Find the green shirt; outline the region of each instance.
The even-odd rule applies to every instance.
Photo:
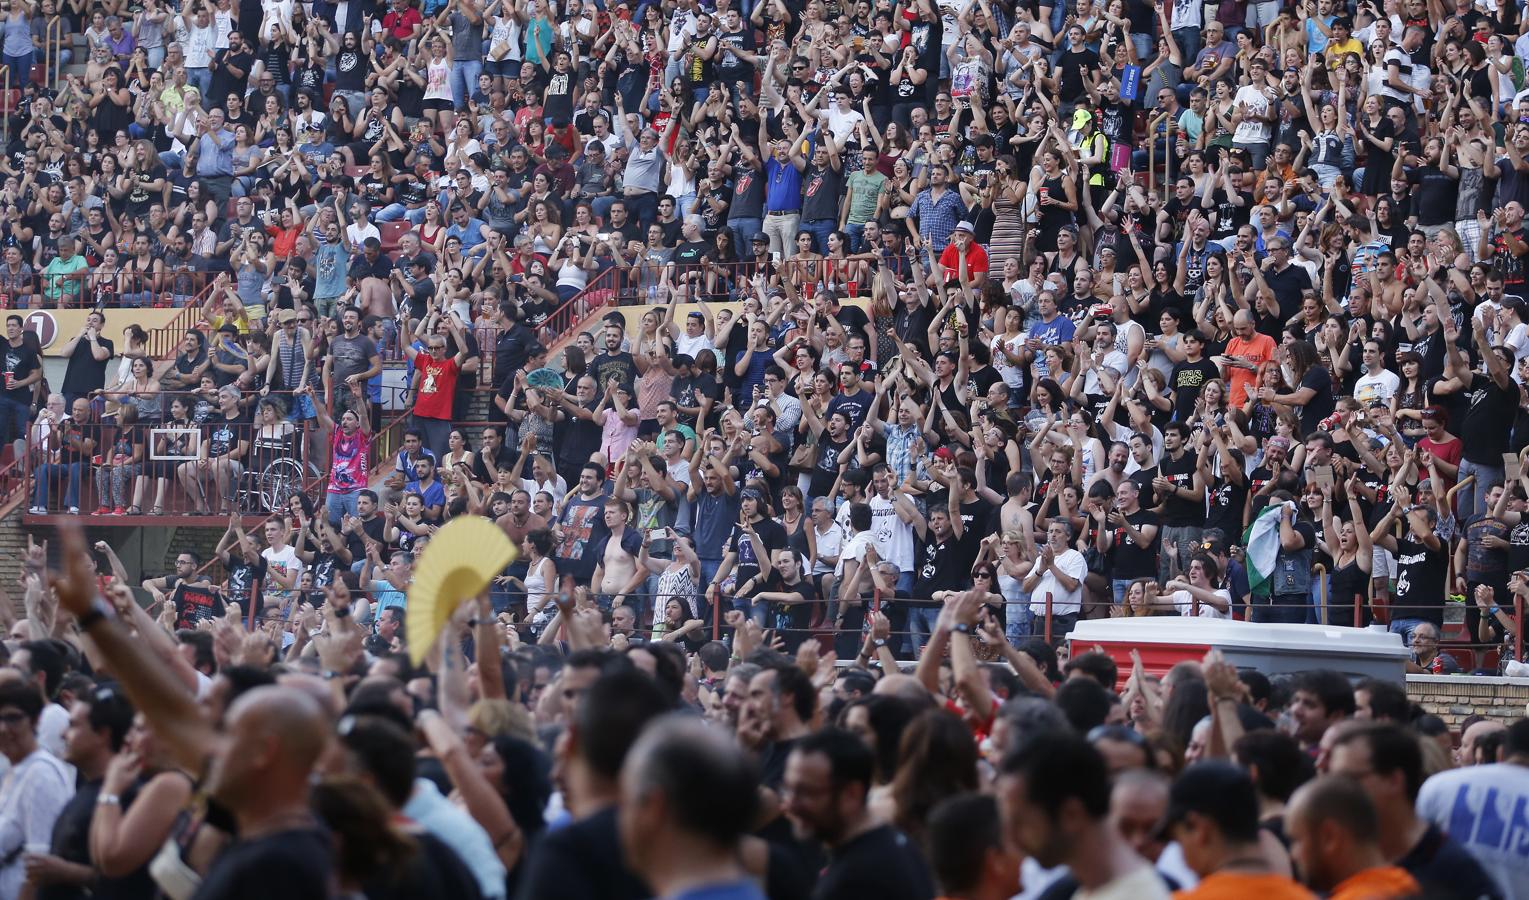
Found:
[[[851,194],[851,201],[847,219],[850,224],[863,224],[874,217],[880,192],[887,181],[886,176],[875,170],[868,172],[861,170],[851,174],[847,181]]]
[[[82,254],[76,253],[66,262],[62,257],[56,257],[43,269],[43,284],[45,296],[56,304],[63,295],[76,300],[81,294],[82,280],[67,280],[61,277],[84,270],[89,267]]]

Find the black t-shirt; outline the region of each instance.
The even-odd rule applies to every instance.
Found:
[[[1424,545],[1402,538],[1397,540],[1396,556],[1398,573],[1396,581],[1393,618],[1416,618],[1431,622],[1442,628],[1446,584],[1447,552],[1443,549],[1431,551]]]
[[[737,554],[735,584],[740,584],[757,575],[770,564],[768,559],[758,560],[752,542],[735,523],[728,540],[727,550]],[[769,518],[763,518],[753,524],[754,530],[768,554],[788,546],[788,539],[784,529],[780,524]]]
[[[195,629],[201,620],[222,617],[226,605],[213,584],[204,580],[193,582],[182,581],[175,586],[171,599],[172,604],[176,610],[176,629]]]
[[[761,592],[801,594],[805,602],[788,604],[772,603],[770,620],[777,633],[786,643],[788,653],[793,653],[807,637],[814,604],[818,597],[812,580],[802,577],[794,584],[786,584],[780,573],[772,568],[760,588]]]
[[[364,895],[369,900],[412,900],[416,898],[458,898],[462,900],[475,900],[482,896],[477,880],[454,849],[434,834],[421,830],[410,830],[409,835],[419,846],[420,852],[416,854],[399,870],[380,873],[364,886]]]
[[[279,896],[285,900],[328,900],[333,872],[333,853],[331,836],[317,828],[303,828],[285,831],[233,843],[214,859],[202,883],[194,895],[195,900],[264,900]]]
[[[257,619],[260,615],[259,602],[263,593],[262,584],[266,574],[267,562],[263,556],[257,556],[254,562],[247,562],[239,557],[228,555],[224,560],[227,577],[226,591],[224,597],[227,602],[238,602],[247,615],[250,610],[250,598],[255,597],[258,607],[253,611]]]
[[[1468,406],[1460,433],[1467,437],[1463,454],[1465,460],[1481,465],[1500,468],[1503,453],[1507,452],[1509,436],[1507,425],[1513,421],[1517,413],[1519,394],[1516,386],[1509,390],[1504,390],[1489,376],[1477,373],[1473,375],[1466,394]]]
[[[114,355],[114,343],[103,337],[98,337],[97,341],[106,351],[106,360],[98,360],[94,357],[91,344],[83,338],[79,341],[69,359],[62,385],[62,392],[67,395],[85,395],[92,391],[104,388],[107,368]]]
[[[1223,474],[1216,477],[1211,485],[1207,488],[1209,510],[1206,522],[1206,528],[1219,528],[1229,535],[1241,534],[1243,512],[1248,491],[1246,476],[1241,483],[1233,483]],[[1238,466],[1243,466],[1243,454],[1234,448],[1231,452]]]
[[[638,373],[633,354],[623,351],[613,353],[603,352],[596,356],[590,365],[590,373],[595,379],[597,392],[603,394],[609,380],[613,378],[630,392],[634,390],[635,381]]]
[[[1160,533],[1155,534],[1147,547],[1140,547],[1123,526],[1113,529],[1110,557],[1112,565],[1111,576],[1116,579],[1133,579],[1143,577],[1156,576],[1158,569],[1157,558],[1161,540]],[[1159,526],[1160,518],[1148,509],[1140,509],[1134,513],[1126,516],[1126,520],[1139,531],[1146,526]]]
[[[547,832],[533,847],[525,862],[517,897],[521,900],[584,900],[597,897],[606,900],[646,900],[654,894],[622,862],[622,852],[617,830],[616,809],[611,806],[586,818]]]
[[[833,314],[835,319],[845,331],[847,339],[857,333],[864,335],[864,328],[871,322],[864,310],[857,306],[845,305]],[[874,346],[869,349],[874,351]]]
[[[1198,362],[1185,361],[1175,365],[1170,376],[1169,385],[1174,394],[1175,404],[1175,418],[1181,422],[1187,421],[1194,413],[1195,404],[1205,383],[1220,377],[1218,369],[1215,364],[1202,357]]]
[[[703,398],[709,398],[715,402],[720,396],[721,388],[713,374],[703,374],[677,378],[672,383],[671,396],[679,407],[699,409]],[[693,427],[697,424],[694,416],[681,412],[679,416],[680,421]]]
[[[23,337],[19,346],[13,346],[6,342],[5,347],[3,365],[3,376],[6,395],[11,401],[30,406],[35,384],[29,384],[19,388],[12,388],[13,384],[24,379],[33,373],[41,364],[38,355]]]
[[[913,596],[927,600],[938,590],[962,590],[968,580],[969,569],[964,572],[958,561],[962,553],[961,542],[952,535],[943,540],[937,540],[931,529],[925,538],[917,540],[915,563],[916,567]]]
[[[1309,388],[1314,391],[1313,395],[1301,408],[1301,434],[1310,434],[1318,430],[1320,421],[1333,412],[1335,405],[1331,373],[1321,365],[1310,368],[1303,376],[1297,388]]]
[[[1202,526],[1205,516],[1205,508],[1203,502],[1186,500],[1177,495],[1163,499],[1162,524],[1167,527]],[[1193,488],[1194,476],[1197,469],[1197,458],[1195,453],[1185,450],[1177,461],[1166,452],[1160,460],[1159,468],[1161,476],[1172,480],[1177,488],[1188,490]]]
[[[803,191],[802,222],[826,219],[837,219],[844,180],[842,173],[834,170],[831,166],[826,168],[809,167],[802,180]]]
[[[851,898],[876,898],[880,900],[925,900],[935,895],[933,882],[920,854],[907,836],[890,826],[883,825],[865,832],[834,851],[829,865],[820,878],[812,894],[813,900],[847,900]]]
[[[810,497],[828,497],[837,476],[841,456],[851,445],[852,441],[847,437],[839,441],[833,441],[825,430],[820,436],[818,443],[817,458],[810,476],[808,493]]]

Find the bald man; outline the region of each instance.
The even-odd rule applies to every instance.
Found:
[[[327,900],[334,866],[331,841],[309,809],[308,798],[313,768],[331,739],[331,724],[318,702],[301,689],[271,685],[248,690],[229,706],[222,732],[216,729],[185,685],[144,641],[136,640],[115,616],[97,588],[95,565],[78,527],[60,528],[62,571],[54,580],[60,606],[73,614],[137,709],[147,718],[161,743],[179,764],[206,785],[209,795],[235,819],[238,837],[211,864],[196,895],[198,899],[280,897],[284,900]]]
[[[1274,339],[1257,331],[1254,318],[1247,310],[1239,310],[1233,317],[1233,336],[1226,346],[1224,354],[1213,358],[1228,383],[1229,396],[1228,401],[1230,408],[1239,408],[1245,404],[1249,390],[1256,387],[1257,371],[1262,364],[1273,359],[1277,348]]]
[[[1392,864],[1381,848],[1378,813],[1363,785],[1358,780],[1342,776],[1322,776],[1302,786],[1292,797],[1285,818],[1292,856],[1308,886],[1334,900],[1380,900],[1384,898],[1416,896],[1422,889],[1417,881],[1405,868]]]

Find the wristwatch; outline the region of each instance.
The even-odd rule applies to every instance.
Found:
[[[887,643],[887,640],[883,638],[875,638],[872,642],[874,646],[878,648],[885,647]]]
[[[952,628],[953,632],[964,634],[971,634],[971,626],[966,623],[957,623]]]
[[[114,806],[121,807],[121,799],[119,795],[115,794],[107,794],[103,793],[98,796],[96,803],[97,806]]]

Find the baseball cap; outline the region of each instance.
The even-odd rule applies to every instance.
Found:
[[[1246,770],[1229,762],[1212,760],[1195,763],[1184,770],[1171,786],[1167,811],[1157,829],[1158,836],[1167,837],[1173,828],[1192,812],[1201,815],[1216,823],[1230,841],[1240,843],[1250,838],[1256,840],[1258,829],[1258,799],[1252,779]]]

